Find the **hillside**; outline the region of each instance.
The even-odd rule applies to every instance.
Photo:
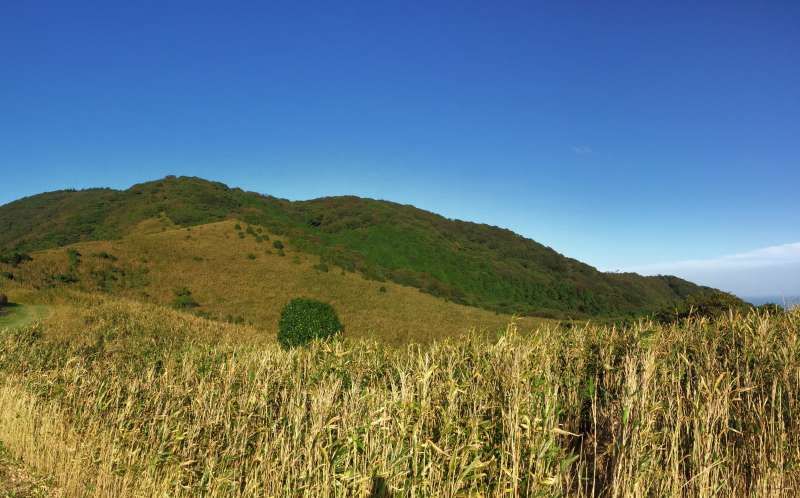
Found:
[[[264,335],[272,339],[283,306],[294,297],[309,297],[331,303],[339,313],[349,338],[379,338],[389,343],[427,342],[431,338],[463,334],[474,328],[495,332],[504,329],[511,317],[481,309],[447,302],[413,288],[392,283],[371,281],[358,274],[319,264],[319,257],[297,251],[293,246],[261,228],[231,220],[178,229],[165,217],[141,222],[123,238],[111,241],[90,241],[32,253],[33,260],[14,268],[5,266],[13,275],[16,283],[58,293],[67,290],[109,294],[170,306],[176,305],[178,290],[187,289],[192,300],[178,303],[184,310],[220,321],[251,324],[265,331]],[[530,331],[543,320],[525,318],[519,325]],[[285,246],[280,251],[273,246],[279,241]]]
[[[101,189],[50,192],[22,199],[0,207],[0,251],[49,249],[83,241],[118,239],[131,232],[144,221],[162,216],[181,228],[233,219],[260,226],[290,241],[298,251],[319,257],[323,263],[361,274],[376,281],[393,281],[454,302],[506,313],[555,317],[626,316],[644,313],[680,303],[688,295],[709,290],[674,277],[644,277],[634,274],[609,274],[562,255],[552,249],[502,228],[450,219],[406,205],[349,196],[293,202],[225,186],[197,178],[169,177],[161,180],[136,185],[124,191]]]

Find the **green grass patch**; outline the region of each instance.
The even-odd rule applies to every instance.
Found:
[[[30,304],[21,304],[13,303],[0,310],[0,328],[18,328],[47,317],[50,311],[50,307],[46,305]]]

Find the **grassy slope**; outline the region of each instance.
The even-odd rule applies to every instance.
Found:
[[[179,230],[162,217],[161,221],[149,220],[135,228],[130,235],[119,240],[78,243],[69,247],[80,252],[80,263],[71,270],[67,249],[62,248],[33,253],[34,261],[15,269],[17,281],[42,286],[52,281],[51,275],[74,273],[79,279],[78,283],[53,285],[91,291],[104,290],[117,295],[164,304],[172,302],[175,288],[186,286],[201,305],[197,310],[220,319],[239,316],[273,335],[282,306],[294,297],[310,297],[329,302],[337,309],[349,337],[379,337],[391,343],[428,340],[435,336],[447,336],[466,332],[473,327],[497,331],[505,327],[510,317],[481,309],[450,303],[410,287],[367,280],[363,276],[333,267],[327,273],[313,268],[319,261],[316,256],[298,252],[288,243],[283,257],[271,245],[280,237],[274,235],[260,243],[242,227],[243,239],[235,228],[236,221],[225,221]],[[519,325],[525,329],[532,329],[542,319],[524,318]],[[116,260],[99,257],[102,252],[112,255]]]
[[[235,217],[264,226],[290,239],[298,247],[331,262],[379,280],[385,279],[419,288],[454,301],[498,311],[558,317],[619,316],[648,312],[677,303],[691,293],[708,290],[674,277],[643,277],[632,274],[605,274],[533,241],[499,228],[449,219],[409,206],[354,197],[325,198],[294,203],[194,178],[169,178],[137,185],[123,192],[104,189],[43,194],[0,206],[0,249],[37,249],[61,246],[83,240],[111,239],[123,235],[143,221],[162,213],[179,226],[202,224]]]

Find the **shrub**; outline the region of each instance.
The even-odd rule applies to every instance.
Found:
[[[79,280],[75,274],[71,273],[63,273],[61,274],[55,274],[51,276],[50,280],[54,283],[59,283],[68,284],[77,283]]]
[[[325,263],[320,263],[316,265],[314,265],[314,269],[315,269],[321,272],[328,272],[329,270],[329,268],[327,264]]]
[[[283,308],[279,323],[278,340],[282,347],[286,349],[305,345],[313,340],[329,338],[344,330],[335,311],[329,304],[310,299],[296,298],[291,301]]]
[[[0,277],[2,277],[9,280],[14,280],[14,276],[13,273],[9,272],[0,272]]]
[[[175,297],[172,304],[175,308],[182,309],[187,309],[199,307],[201,305],[193,298],[192,293],[187,287],[183,287],[175,290]]]
[[[380,294],[381,293],[385,293],[387,292],[387,288],[385,286],[381,286],[379,289]]]
[[[0,294],[0,308],[7,305],[9,301],[8,300],[7,296],[4,294]]]
[[[774,303],[766,303],[759,306],[757,306],[757,310],[762,313],[766,312],[773,315],[778,315],[784,313],[784,309],[781,305]]]
[[[273,243],[273,247],[276,249],[280,250],[284,249],[284,244],[279,240],[275,240]]]
[[[256,259],[256,255],[252,253],[249,253],[248,252],[247,257],[250,260],[254,260]]]
[[[16,267],[21,263],[27,262],[32,260],[31,256],[25,253],[16,252],[7,253],[0,256],[0,262]]]
[[[727,313],[731,310],[736,310],[745,311],[749,306],[738,298],[730,294],[722,292],[713,292],[707,295],[697,294],[688,297],[686,301],[688,306],[691,308],[694,315],[706,317],[717,317]]]
[[[241,225],[238,222],[236,225],[235,223],[234,229],[238,231],[242,229]]]
[[[75,270],[81,261],[81,253],[75,249],[67,249],[67,253],[69,261],[69,265],[72,270]]]
[[[117,257],[105,251],[99,251],[101,252],[94,253],[93,256],[100,259],[104,259],[113,261],[117,261]]]
[[[753,308],[740,299],[730,294],[718,291],[708,293],[700,293],[691,295],[687,297],[684,304],[676,308],[669,308],[663,309],[655,314],[655,319],[662,323],[668,323],[685,319],[691,316],[697,317],[716,318],[724,315],[731,311],[736,311],[745,312]]]

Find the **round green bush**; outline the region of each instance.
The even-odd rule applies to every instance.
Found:
[[[298,298],[289,302],[282,311],[278,329],[278,340],[282,347],[286,349],[305,345],[315,339],[325,339],[333,336],[342,331],[343,327],[334,309],[328,304],[314,300]]]

